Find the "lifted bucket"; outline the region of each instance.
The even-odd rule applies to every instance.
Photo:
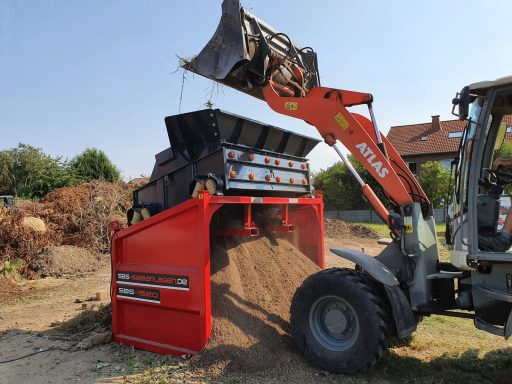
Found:
[[[224,0],[222,7],[222,15],[218,28],[209,42],[197,56],[190,60],[183,63],[184,68],[200,75],[229,86],[258,98],[263,99],[261,88],[269,83],[281,93],[288,96],[302,96],[313,87],[320,85],[316,54],[310,46],[302,48],[293,42],[286,34],[278,32],[273,28],[240,6],[240,0]]]

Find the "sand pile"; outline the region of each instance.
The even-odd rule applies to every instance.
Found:
[[[201,354],[200,363],[212,369],[232,369],[244,372],[252,372],[270,369],[299,356],[294,346],[294,342],[288,332],[289,326],[289,310],[293,294],[306,277],[320,269],[297,249],[286,241],[269,235],[255,238],[224,239],[214,246],[211,253],[211,273],[213,332],[208,346]]]
[[[93,253],[86,249],[73,246],[65,245],[63,246],[51,246],[43,248],[41,252],[30,264],[29,268],[36,273],[38,277],[81,277],[94,272],[103,264],[107,262],[107,258],[97,253]]]
[[[338,237],[357,237],[371,239],[377,239],[381,237],[374,231],[366,226],[348,223],[341,220],[331,219],[324,219],[324,233],[325,237],[337,238]]]

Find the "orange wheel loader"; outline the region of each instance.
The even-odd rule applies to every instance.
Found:
[[[183,63],[183,68],[263,100],[276,112],[305,121],[315,127],[329,146],[333,147],[360,185],[361,193],[388,227],[393,241],[376,258],[352,249],[332,248],[331,252],[354,263],[355,269],[335,268],[324,270],[309,277],[297,291],[291,304],[291,329],[298,348],[317,366],[332,372],[349,374],[367,370],[378,361],[386,347],[388,338],[411,336],[422,316],[437,315],[471,318],[477,328],[507,338],[512,334],[512,255],[505,234],[497,230],[500,201],[505,186],[512,183],[512,175],[492,167],[494,150],[503,143],[512,109],[512,77],[476,83],[464,87],[453,100],[453,113],[466,122],[457,156],[453,161],[454,185],[449,202],[446,238],[452,249],[450,260],[440,260],[432,205],[422,188],[401,157],[378,128],[372,107],[374,100],[372,94],[321,86],[316,54],[312,48],[299,46],[286,34],[279,32],[243,8],[238,0],[225,0],[222,5],[222,17],[218,28],[211,40],[197,56]],[[351,165],[338,144],[343,145],[370,173],[383,189],[387,201],[381,201]],[[367,105],[367,116],[351,112],[350,107]]]

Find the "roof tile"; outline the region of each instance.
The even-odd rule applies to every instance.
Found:
[[[440,129],[432,133],[432,122],[426,123],[391,127],[386,137],[396,149],[401,156],[446,153],[456,152],[458,149],[460,138],[448,138],[449,132],[459,132],[463,130],[467,122],[458,120],[440,121]],[[508,126],[512,125],[512,115],[506,115],[504,121]],[[512,141],[512,134],[507,134],[507,141]],[[426,140],[421,140],[422,136],[426,136]]]

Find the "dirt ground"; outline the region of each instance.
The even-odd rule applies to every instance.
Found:
[[[2,361],[52,347],[67,349],[73,348],[69,342],[54,339],[49,332],[54,324],[67,321],[75,317],[81,312],[82,303],[75,303],[76,299],[85,300],[99,292],[103,295],[101,303],[109,303],[110,267],[104,263],[100,270],[90,277],[72,279],[54,278],[26,281],[19,285],[22,293],[14,297],[1,297],[0,312],[0,360]],[[72,381],[94,382],[98,376],[93,369],[97,361],[110,355],[113,349],[109,347],[100,347],[86,351],[74,352],[58,350],[38,354],[12,363],[0,364],[0,383],[56,383]]]
[[[189,359],[155,354],[112,343],[85,350],[77,350],[77,342],[60,336],[60,330],[83,314],[81,302],[101,292],[101,301],[86,302],[89,307],[109,303],[110,267],[104,263],[94,275],[78,278],[49,278],[31,281],[26,280],[19,284],[0,284],[0,383],[204,383],[382,383],[441,383],[464,382],[501,384],[511,382],[512,373],[509,369],[512,353],[505,341],[492,335],[474,330],[469,320],[434,317],[423,322],[410,344],[397,346],[391,349],[370,373],[349,377],[329,374],[313,367],[295,350],[292,340],[277,327],[265,336],[278,338],[284,353],[271,349],[261,369],[247,370],[255,356],[240,350],[236,366],[226,367],[206,357],[208,352],[223,356],[226,352],[217,350],[223,344],[213,336],[211,345],[200,355]],[[376,238],[338,236],[325,238],[327,267],[350,265],[327,251],[332,247],[346,247],[364,251],[376,255],[384,246],[377,244]],[[2,362],[33,353],[37,353],[22,359],[6,363]],[[217,369],[212,369],[204,362],[212,362]],[[241,260],[242,270],[247,260]]]
[[[92,276],[71,279],[67,278],[49,278],[31,281],[27,280],[18,284],[8,283],[0,284],[0,361],[13,359],[30,353],[53,348],[51,351],[39,353],[21,360],[0,364],[0,383],[46,383],[81,382],[89,383],[98,382],[154,382],[154,378],[144,378],[143,372],[157,363],[178,370],[175,376],[179,382],[203,382],[228,380],[219,369],[218,377],[204,377],[215,373],[205,368],[204,361],[197,365],[194,359],[186,360],[156,355],[115,344],[109,344],[82,351],[73,351],[77,344],[55,338],[55,328],[51,325],[68,322],[83,312],[81,303],[76,303],[101,292],[102,300],[95,305],[109,303],[110,266],[103,263],[100,269]],[[379,250],[382,246],[377,245],[375,239],[360,238],[341,241],[326,237],[325,242],[328,266],[340,265],[338,258],[331,256],[328,247],[337,245],[359,249],[363,247],[369,252]],[[293,342],[285,338],[287,344],[284,348],[291,353],[286,359],[302,359],[293,349]],[[316,377],[322,373],[303,362],[307,369],[307,374],[298,376]],[[221,335],[213,335],[210,349],[219,348]],[[246,358],[240,359],[242,366],[239,370],[243,374],[251,364]],[[242,379],[257,382],[264,380],[258,373],[253,372],[251,377]],[[300,280],[316,269],[314,267],[305,267],[301,276],[295,278]],[[280,352],[275,352],[264,360],[267,368],[273,363],[268,358],[276,357]],[[286,362],[282,358],[278,369],[281,370]],[[301,367],[293,367],[293,371],[301,371]]]

